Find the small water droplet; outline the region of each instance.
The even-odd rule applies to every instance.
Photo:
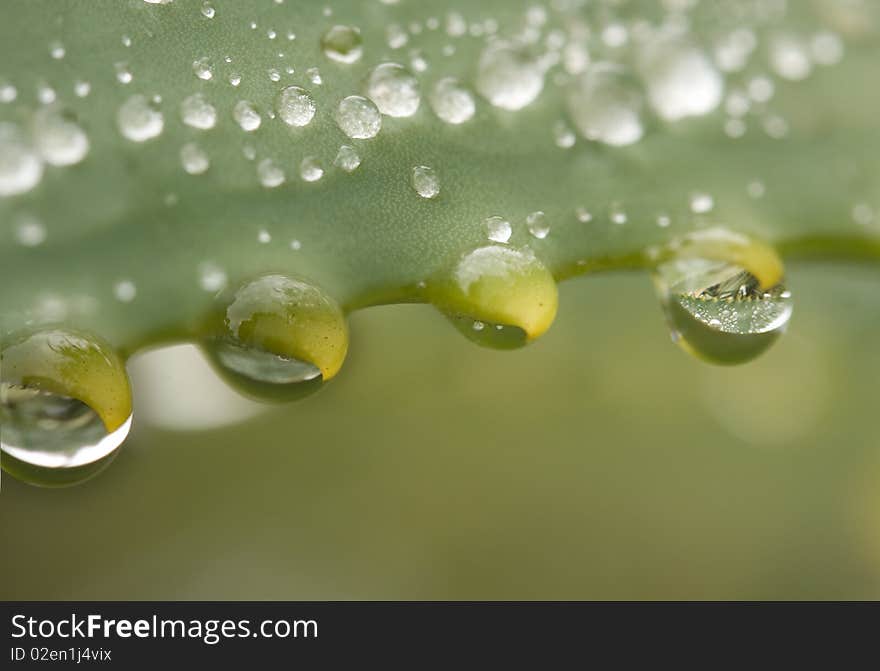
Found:
[[[249,132],[255,131],[260,127],[262,120],[261,116],[250,101],[242,100],[235,104],[233,111],[233,118],[244,131]]]
[[[26,214],[18,216],[15,222],[15,237],[18,243],[26,247],[36,247],[43,243],[47,237],[47,232],[43,222],[33,215]]]
[[[257,239],[259,243],[263,244],[267,244],[271,242],[272,238],[271,234],[265,229],[261,229],[258,233]]]
[[[752,360],[767,349],[784,332],[791,317],[793,306],[790,293],[781,284],[768,289],[762,289],[754,276],[737,266],[723,262],[689,258],[665,263],[655,270],[655,284],[664,307],[674,339],[686,350],[702,359],[721,364],[737,364]]]
[[[537,211],[528,215],[526,219],[527,228],[532,236],[538,239],[543,239],[547,237],[550,232],[550,225],[548,219],[543,211]]]
[[[361,163],[361,159],[356,150],[349,145],[341,145],[334,160],[334,165],[346,172],[350,173],[357,169]]]
[[[558,121],[554,124],[553,131],[555,144],[560,148],[567,149],[573,147],[576,142],[576,136],[573,130],[563,121]]]
[[[89,151],[90,145],[88,136],[70,112],[50,105],[39,110],[34,114],[34,138],[36,146],[47,163],[57,166],[67,166],[77,164],[85,158]]]
[[[62,43],[58,42],[54,42],[50,44],[50,54],[53,59],[59,60],[63,59],[66,53],[65,48]]]
[[[317,158],[310,156],[304,158],[300,164],[300,178],[307,182],[315,182],[319,180],[323,177],[324,171],[322,166]]]
[[[210,160],[206,153],[196,144],[191,142],[185,144],[181,147],[180,154],[181,162],[184,169],[188,174],[195,175],[202,174],[207,171],[210,166]]]
[[[212,128],[216,125],[217,115],[216,109],[200,92],[187,97],[182,101],[180,109],[182,119],[186,125],[202,130],[207,130]]]
[[[132,280],[118,280],[114,285],[113,292],[117,300],[124,303],[130,303],[136,298],[137,292],[137,288]]]
[[[200,79],[207,81],[213,79],[213,67],[208,57],[202,57],[195,60],[192,65],[193,74]]]
[[[268,158],[260,161],[257,165],[257,174],[261,185],[267,188],[275,188],[284,183],[286,178],[284,172],[281,167],[277,165],[274,160]]]
[[[205,262],[199,265],[199,285],[201,289],[207,292],[214,293],[221,291],[226,287],[228,281],[226,272],[219,266],[212,262]]]
[[[621,146],[633,144],[643,137],[644,130],[641,118],[642,99],[638,90],[627,74],[620,67],[607,64],[596,64],[575,80],[568,92],[568,106],[572,121],[582,135],[587,139],[615,146]]]
[[[508,110],[519,110],[533,102],[543,90],[546,67],[545,63],[534,55],[528,47],[508,42],[496,41],[486,46],[479,59],[476,82],[477,91],[495,107]]]
[[[0,82],[0,103],[8,104],[14,101],[17,97],[18,92],[15,86],[7,82]]]
[[[276,68],[270,68],[268,71],[268,76],[271,81],[276,82],[280,81],[281,77],[280,71]]]
[[[328,29],[321,38],[321,47],[325,55],[332,60],[347,64],[355,63],[361,58],[363,51],[361,34],[359,29],[355,27],[342,25],[335,25]]]
[[[369,139],[375,137],[381,129],[382,122],[380,112],[374,103],[368,99],[354,94],[341,100],[337,109],[335,117],[338,126],[347,136],[353,139]]]
[[[427,199],[432,199],[437,197],[440,192],[440,182],[439,177],[433,168],[426,166],[417,166],[412,169],[411,183],[413,188],[420,197]]]
[[[406,45],[409,39],[407,32],[397,23],[391,23],[386,28],[386,37],[388,45],[391,49],[399,49]]]
[[[209,19],[214,18],[216,12],[214,6],[209,2],[205,1],[202,5],[201,10],[202,15]]]
[[[495,242],[504,243],[508,243],[512,234],[512,228],[510,222],[503,217],[494,215],[487,218],[483,221],[483,225],[486,231],[487,238]]]
[[[136,142],[143,142],[159,136],[162,132],[164,127],[164,118],[157,106],[152,100],[141,94],[135,94],[126,100],[120,107],[117,113],[117,125],[122,135],[129,140]]]
[[[710,212],[714,207],[714,200],[710,193],[696,192],[690,195],[690,208],[693,213],[698,214],[702,214]]]
[[[437,117],[449,124],[462,124],[472,119],[475,113],[475,102],[473,94],[453,77],[443,77],[435,83],[428,98],[429,104]]]
[[[576,208],[575,215],[579,222],[584,223],[588,223],[592,221],[593,217],[591,213],[584,206],[580,206]]]
[[[807,46],[801,39],[793,35],[777,35],[772,38],[770,44],[770,62],[773,69],[776,74],[788,80],[797,81],[805,79],[810,75],[813,66]]]
[[[306,70],[306,75],[309,79],[312,84],[318,86],[323,84],[323,80],[319,70],[317,67],[311,67]]]
[[[77,80],[74,85],[74,92],[77,97],[82,98],[88,96],[91,91],[91,86],[89,82],[82,80]]]
[[[370,73],[367,80],[366,91],[370,99],[374,102],[381,113],[393,117],[405,117],[412,116],[417,110],[420,103],[420,95],[418,81],[404,66],[396,63],[382,63],[374,68]]]
[[[117,82],[118,81],[123,84],[130,84],[133,80],[133,75],[129,68],[128,62],[118,62],[114,64]]]
[[[286,124],[296,127],[303,127],[309,124],[315,115],[316,107],[314,100],[309,92],[298,86],[288,86],[281,91],[276,102],[276,108],[279,116]]]
[[[234,87],[238,87],[241,83],[242,78],[240,74],[236,73],[231,73],[228,78],[229,83]]]

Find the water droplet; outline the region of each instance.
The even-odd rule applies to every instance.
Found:
[[[261,185],[267,188],[274,188],[283,184],[286,178],[283,170],[271,159],[267,158],[260,161],[257,165],[257,174]]]
[[[130,84],[133,80],[133,75],[129,68],[128,63],[124,62],[118,62],[114,64],[117,82],[118,81],[123,84]]]
[[[25,214],[18,217],[15,223],[15,237],[19,244],[26,247],[36,247],[43,243],[47,237],[47,232],[43,222],[34,216]]]
[[[698,214],[704,214],[710,212],[714,207],[714,199],[710,194],[702,192],[697,192],[690,195],[690,208],[693,213]]]
[[[82,98],[88,96],[91,91],[91,86],[89,82],[81,80],[77,80],[74,85],[74,92],[77,97]]]
[[[486,46],[479,59],[476,83],[477,91],[495,107],[508,110],[519,110],[534,101],[543,90],[546,65],[525,46],[501,41],[495,41]]]
[[[341,145],[334,160],[335,165],[346,172],[350,173],[357,169],[361,163],[361,159],[356,150],[352,147],[348,145]]]
[[[182,119],[188,126],[202,130],[208,130],[215,126],[217,118],[217,113],[215,108],[200,92],[187,97],[182,101],[180,109]]]
[[[316,67],[311,67],[306,70],[306,76],[310,79],[311,83],[317,86],[322,85],[323,81],[322,77],[318,68]]]
[[[560,148],[567,149],[573,147],[576,142],[576,136],[573,130],[563,121],[558,121],[554,124],[553,131],[555,144]]]
[[[374,68],[368,76],[366,87],[367,95],[374,102],[381,113],[393,117],[407,117],[413,115],[418,109],[420,102],[420,97],[418,81],[405,67],[396,63],[382,63]]]
[[[321,38],[321,47],[325,55],[332,60],[342,63],[349,64],[356,62],[361,58],[363,52],[361,35],[359,29],[355,27],[340,25],[335,25],[327,30]]]
[[[347,327],[343,313],[336,303],[318,288],[305,282],[280,275],[266,275],[240,288],[226,310],[220,334],[207,344],[209,354],[224,376],[243,392],[261,400],[274,401],[288,401],[316,391],[339,370],[346,354],[348,341]]]
[[[0,381],[0,423],[3,427],[0,449],[3,454],[3,469],[22,480],[48,486],[72,484],[89,478],[109,463],[115,451],[127,436],[131,423],[131,396],[124,366],[112,348],[96,339],[67,331],[51,330],[33,334],[4,348],[2,352],[2,377]]]
[[[775,87],[773,81],[764,76],[757,76],[748,81],[747,87],[747,91],[752,100],[759,103],[764,103],[769,101],[773,96],[775,92]]]
[[[635,85],[621,68],[608,64],[596,64],[575,80],[569,90],[567,102],[573,123],[585,138],[615,146],[631,145],[641,139],[644,131],[641,119],[642,98]]]
[[[180,154],[181,162],[184,169],[188,174],[194,175],[198,175],[207,171],[210,165],[210,161],[206,153],[196,144],[191,142],[185,144],[181,147]]]
[[[375,137],[381,129],[381,115],[375,104],[367,98],[355,95],[347,97],[340,101],[335,117],[338,126],[347,136],[353,139],[369,139]]]
[[[300,164],[300,178],[307,182],[315,182],[319,180],[323,177],[324,171],[319,161],[314,157],[310,156],[304,158]]]
[[[39,155],[30,145],[27,140],[16,125],[6,122],[0,122],[0,197],[15,195],[29,191],[41,181],[44,169]]]
[[[195,76],[202,80],[211,80],[213,76],[213,67],[208,57],[201,57],[194,61],[192,65],[192,69]]]
[[[311,122],[315,114],[316,108],[314,100],[309,92],[298,86],[288,86],[282,90],[278,97],[276,107],[279,117],[288,125],[296,127],[304,127]]]
[[[520,347],[544,333],[549,327],[555,317],[558,301],[557,286],[551,274],[529,249],[513,249],[507,246],[492,245],[478,248],[462,256],[449,277],[439,277],[429,283],[425,290],[430,299],[451,321],[456,328],[469,339],[482,345],[504,349]]]
[[[256,130],[260,127],[262,120],[260,115],[250,101],[243,100],[236,103],[233,109],[233,117],[240,127],[247,132],[252,132]]]
[[[136,298],[137,292],[136,285],[130,280],[120,280],[114,284],[113,293],[117,300],[124,303],[130,303]]]
[[[7,82],[0,82],[0,103],[8,104],[14,101],[17,97],[18,92],[15,86]]]
[[[735,364],[747,362],[762,353],[784,332],[791,317],[793,306],[790,293],[780,284],[766,290],[761,288],[757,279],[742,268],[725,262],[693,258],[688,258],[665,263],[655,270],[655,283],[675,340],[685,349],[698,357],[714,363]]]
[[[281,77],[280,71],[276,68],[270,68],[268,71],[268,76],[271,81],[276,82],[280,81]]]
[[[206,1],[202,3],[201,11],[202,15],[209,19],[214,18],[216,13],[214,8],[211,3]]]
[[[412,171],[411,183],[413,188],[420,197],[427,199],[432,199],[438,196],[440,192],[440,182],[439,177],[433,168],[426,166],[415,166]]]
[[[843,58],[844,48],[843,42],[839,36],[830,32],[820,32],[813,36],[810,42],[810,52],[813,59],[817,64],[825,66],[833,65],[840,62]]]
[[[393,23],[386,26],[386,37],[388,45],[391,49],[397,49],[401,48],[407,44],[409,37],[405,30],[404,30],[399,24]]]
[[[591,213],[584,206],[578,206],[575,212],[576,217],[580,223],[588,223],[592,221],[593,217]]]
[[[88,137],[70,113],[53,106],[39,109],[34,116],[34,138],[36,146],[47,163],[57,166],[67,166],[81,162],[88,154],[90,145]]]
[[[475,100],[471,92],[466,88],[454,77],[445,77],[436,82],[428,99],[431,107],[434,112],[441,120],[451,124],[460,124],[469,121],[475,115]]]
[[[128,35],[123,35],[121,38],[121,42],[123,46],[127,48],[131,47],[132,43],[132,38]]]
[[[508,243],[512,234],[512,228],[510,223],[504,218],[496,214],[485,219],[483,223],[488,239],[500,243]]]
[[[532,236],[538,239],[543,239],[547,237],[550,231],[550,225],[544,212],[542,211],[537,211],[528,215],[526,219],[527,228]]]
[[[261,229],[258,233],[257,239],[259,243],[263,244],[267,244],[271,242],[272,238],[271,234],[265,229]]]
[[[716,109],[721,100],[723,92],[723,81],[720,74],[701,50],[691,45],[674,40],[660,40],[644,49],[641,55],[639,68],[646,85],[649,102],[658,115],[666,121],[675,121],[688,117],[704,115]]]
[[[231,73],[228,78],[229,83],[234,87],[238,87],[241,83],[242,78],[240,74],[236,73]]]
[[[119,108],[117,114],[117,125],[122,135],[129,140],[136,142],[143,142],[156,137],[162,133],[164,126],[164,118],[154,102],[141,94],[135,94],[126,100]]]
[[[225,271],[213,262],[205,262],[199,265],[199,285],[205,292],[215,293],[221,291],[226,287],[228,279]]]
[[[53,59],[59,60],[64,58],[66,51],[64,46],[59,42],[54,42],[50,44],[50,54]]]
[[[770,62],[773,69],[776,74],[788,80],[797,81],[805,79],[809,76],[812,70],[812,62],[806,45],[798,38],[792,35],[778,35],[771,39],[770,48]]]

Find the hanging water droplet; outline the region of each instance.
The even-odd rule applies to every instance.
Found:
[[[267,188],[274,188],[283,184],[286,178],[284,172],[281,167],[276,164],[272,159],[268,158],[260,161],[257,165],[257,174],[261,185]]]
[[[361,159],[356,150],[352,147],[348,145],[341,145],[334,160],[335,165],[346,172],[350,173],[357,169],[361,163]]]
[[[316,157],[308,156],[303,159],[300,164],[300,178],[307,182],[315,182],[319,180],[323,177],[324,171],[322,166]]]
[[[567,101],[573,123],[585,138],[616,146],[622,146],[635,143],[642,137],[644,130],[641,118],[642,99],[634,83],[619,66],[604,63],[592,66],[571,85]]]
[[[495,242],[504,243],[508,243],[512,234],[512,228],[510,222],[501,216],[494,215],[487,218],[483,221],[483,225],[486,231],[487,238]]]
[[[260,127],[262,120],[261,115],[249,101],[243,100],[236,103],[233,109],[233,118],[244,131],[248,132],[252,132],[256,130]]]
[[[82,161],[88,153],[90,145],[88,137],[71,113],[55,107],[44,107],[36,112],[34,116],[34,138],[36,146],[47,163],[57,166],[64,166],[73,165]]]
[[[53,330],[33,334],[4,347],[0,356],[0,424],[3,428],[0,444],[3,469],[23,480],[36,484],[51,486],[67,485],[87,479],[106,466],[127,435],[131,424],[131,397],[124,366],[112,348],[93,338],[66,331]]]
[[[324,381],[334,376],[341,366],[347,350],[348,336],[344,315],[336,303],[318,288],[305,282],[280,275],[266,275],[240,288],[226,310],[220,335],[207,344],[210,357],[228,380],[244,393],[266,401],[289,401],[317,391]]]
[[[543,239],[547,237],[550,231],[550,225],[544,212],[542,211],[537,211],[528,215],[526,219],[527,228],[532,236],[538,239]]]
[[[39,155],[30,145],[16,124],[5,122],[0,122],[0,197],[16,195],[29,191],[41,181],[44,169],[42,160]]]
[[[417,166],[412,169],[411,183],[413,188],[420,197],[427,199],[432,199],[438,196],[440,192],[440,182],[439,177],[433,168],[426,166]]]
[[[350,64],[359,60],[363,52],[360,30],[356,27],[340,25],[335,25],[328,29],[321,38],[321,47],[324,54],[330,59],[341,63]]]
[[[471,92],[466,88],[454,77],[445,77],[436,82],[428,99],[432,109],[439,119],[450,124],[460,124],[469,121],[475,115],[475,101]]]
[[[661,39],[645,47],[640,55],[639,70],[645,82],[650,104],[661,118],[668,121],[675,121],[688,117],[704,115],[716,109],[723,95],[723,78],[703,51],[694,46],[676,39]]]
[[[353,139],[369,139],[375,137],[381,129],[381,115],[375,104],[368,99],[354,94],[341,100],[337,109],[335,117],[338,126],[347,136]]]
[[[558,302],[557,286],[551,274],[529,249],[515,249],[505,246],[491,245],[478,248],[462,256],[449,276],[439,276],[423,287],[432,303],[438,307],[465,337],[482,345],[503,349],[521,347],[547,331],[555,316]]]
[[[508,110],[519,110],[533,102],[543,90],[546,64],[536,57],[527,46],[503,41],[495,41],[486,46],[479,59],[476,83],[477,91],[495,107]]]
[[[191,127],[202,130],[207,130],[212,128],[216,125],[217,115],[216,109],[200,92],[187,97],[182,101],[180,109],[183,122]]]
[[[370,73],[367,80],[366,91],[370,99],[374,102],[381,113],[393,117],[405,117],[412,116],[417,110],[420,103],[420,95],[418,81],[404,66],[396,63],[382,63],[375,67]]]
[[[718,364],[735,364],[747,362],[762,353],[785,331],[793,310],[791,295],[781,284],[763,290],[757,279],[743,268],[726,262],[694,258],[685,258],[662,264],[655,271],[655,284],[664,307],[673,337],[683,348],[698,357]]]
[[[289,86],[281,90],[276,103],[276,109],[280,118],[288,125],[296,127],[304,127],[311,122],[315,114],[316,108],[314,100],[309,92],[298,86]]]
[[[196,144],[191,142],[185,144],[181,147],[180,156],[182,165],[187,174],[196,175],[202,174],[207,171],[210,165],[210,161],[206,153]]]

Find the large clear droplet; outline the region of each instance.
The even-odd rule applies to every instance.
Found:
[[[282,90],[278,97],[276,108],[279,116],[286,124],[296,127],[303,127],[309,124],[315,115],[316,107],[314,100],[309,92],[298,86],[288,86]]]
[[[692,258],[667,262],[655,270],[655,285],[662,302],[673,337],[685,350],[700,358],[714,363],[731,365],[750,361],[768,349],[785,330],[790,320],[793,309],[791,294],[782,284],[763,290],[757,279],[741,267],[724,262]]]
[[[375,137],[381,129],[382,121],[380,111],[372,101],[361,96],[353,95],[342,99],[338,106],[335,117],[338,126],[347,136],[353,139],[369,139]]]

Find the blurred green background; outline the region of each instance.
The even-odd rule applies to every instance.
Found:
[[[96,479],[68,490],[30,488],[4,475],[0,497],[0,599],[767,599],[880,598],[880,273],[869,267],[796,265],[788,273],[797,308],[789,332],[766,356],[742,368],[715,368],[693,360],[671,344],[649,281],[642,273],[591,276],[561,285],[561,312],[550,334],[524,351],[498,352],[475,348],[426,305],[375,308],[352,315],[352,352],[342,375],[318,396],[213,430],[169,432],[137,417],[148,400],[136,397],[135,431],[113,464]],[[170,383],[160,390],[168,402],[199,389]]]

